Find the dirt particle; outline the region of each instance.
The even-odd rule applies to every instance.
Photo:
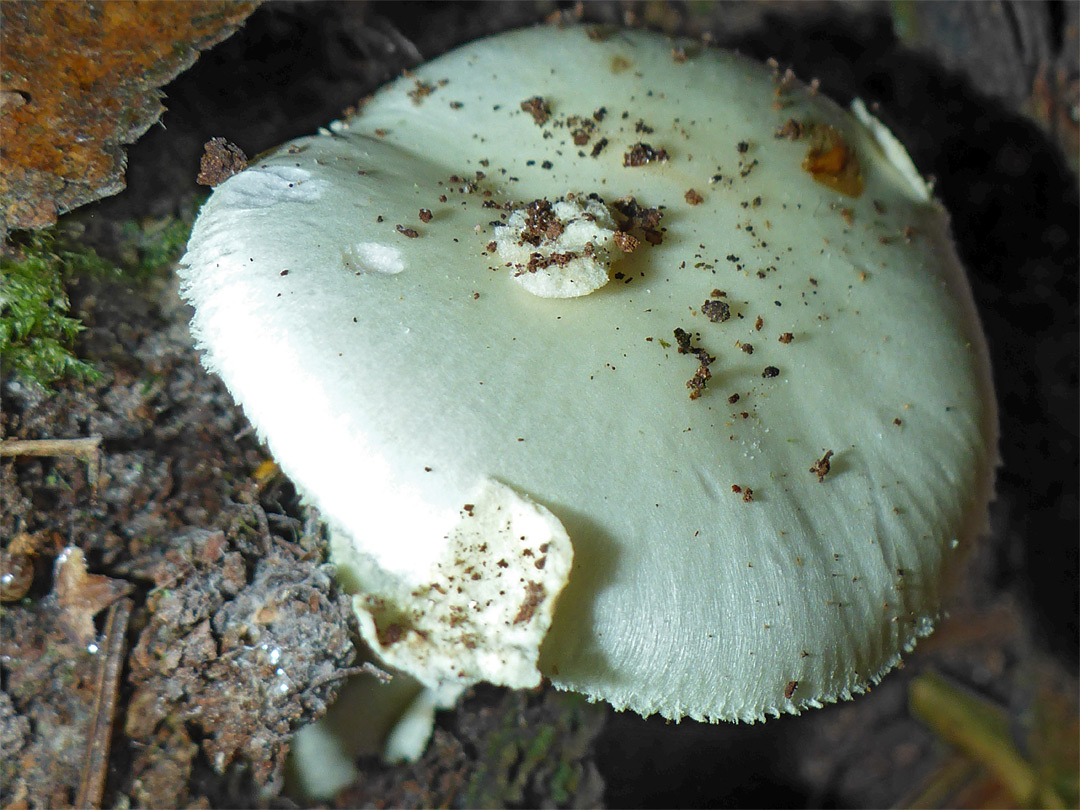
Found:
[[[762,377],[768,379],[777,377],[780,373],[780,371],[777,367],[773,366],[768,366],[764,368],[762,373]]]
[[[396,231],[409,238],[416,238],[420,235],[415,229],[411,228],[398,224],[396,227]]]
[[[725,302],[714,298],[710,298],[703,303],[701,307],[701,311],[710,321],[715,323],[730,320],[730,306]]]
[[[383,628],[376,628],[376,635],[380,644],[384,647],[390,646],[400,641],[404,636],[406,631],[404,627],[398,624],[391,624]]]
[[[534,121],[538,126],[542,126],[546,123],[550,116],[550,107],[542,96],[535,96],[521,102],[520,107],[521,110],[527,112],[532,116]]]
[[[635,229],[639,229],[645,241],[654,246],[662,244],[663,236],[659,226],[663,213],[659,208],[647,208],[640,205],[633,196],[617,199],[611,204],[616,212],[624,218],[619,227],[621,232],[627,232]]]
[[[832,450],[829,450],[809,468],[809,472],[817,476],[819,483],[823,483],[825,477],[829,474],[831,466],[830,459],[834,454]]]
[[[615,233],[613,239],[618,249],[625,253],[631,253],[640,245],[640,240],[628,233],[620,231]]]
[[[200,161],[200,170],[196,180],[197,184],[215,187],[230,177],[246,169],[248,164],[247,157],[239,147],[222,137],[214,137],[204,145],[204,153]]]
[[[787,139],[793,141],[800,139],[804,133],[804,127],[799,121],[793,118],[789,118],[786,122],[775,131],[774,137],[780,139]]]
[[[408,91],[407,95],[412,101],[414,105],[419,105],[423,99],[432,93],[435,89],[434,85],[415,79],[413,89]]]
[[[421,222],[426,223],[430,222],[433,216],[431,210],[422,208],[419,211],[418,215]]]
[[[699,398],[707,386],[708,380],[712,377],[709,367],[715,358],[707,353],[703,348],[692,346],[691,334],[680,328],[675,328],[674,335],[678,348],[678,353],[695,355],[699,362],[699,366],[695,373],[686,383],[686,387],[690,389],[690,399],[694,400]]]
[[[732,492],[741,496],[741,500],[746,503],[754,502],[754,491],[749,487],[743,487],[737,484],[733,484],[731,487]]]
[[[512,623],[516,625],[529,621],[535,614],[536,610],[542,602],[546,592],[542,583],[530,581],[526,587],[526,595]]]
[[[698,205],[704,201],[704,197],[698,192],[692,188],[685,192],[684,198],[689,205],[694,206]]]
[[[624,167],[639,167],[651,162],[666,162],[669,158],[668,154],[664,148],[655,149],[650,144],[642,142],[638,142],[631,147],[629,151],[624,154],[624,159],[623,163]]]
[[[739,175],[743,178],[747,177],[758,164],[759,166],[759,162],[756,158],[745,164],[740,161],[740,166]]]

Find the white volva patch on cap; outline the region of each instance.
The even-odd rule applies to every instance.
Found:
[[[363,637],[388,665],[406,671],[432,689],[444,683],[485,681],[514,688],[536,687],[542,675],[537,666],[540,645],[548,631],[557,597],[567,582],[573,558],[571,542],[559,520],[548,510],[496,481],[487,481],[472,502],[462,505],[461,520],[451,530],[443,554],[418,585],[382,575],[347,542],[334,550],[336,559],[348,559],[354,571],[371,571],[370,580],[359,574],[363,593],[353,597]]]
[[[318,199],[326,185],[325,181],[312,177],[310,172],[304,169],[290,166],[257,166],[235,175],[214,192],[225,204],[239,208],[265,208],[285,202],[312,202]]]
[[[547,201],[539,200],[511,213],[504,227],[496,228],[495,234],[498,256],[513,272],[514,280],[532,294],[546,298],[568,298],[586,295],[608,283],[616,225],[609,209],[603,202],[577,194],[558,200],[548,206]],[[536,221],[539,217],[542,227],[537,232]]]

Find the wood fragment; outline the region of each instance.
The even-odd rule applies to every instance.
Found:
[[[109,607],[105,622],[104,639],[105,649],[101,657],[87,750],[81,771],[79,786],[74,806],[95,809],[101,806],[108,769],[110,745],[120,677],[123,669],[127,627],[132,605],[131,599],[124,598],[114,603]]]
[[[25,456],[50,457],[63,457],[68,456],[88,460],[92,459],[98,453],[102,439],[100,435],[91,437],[70,439],[19,440],[11,439],[0,440],[0,457]]]
[[[92,490],[96,491],[101,464],[100,448],[103,438],[99,435],[89,437],[70,439],[53,439],[31,440],[6,439],[0,440],[0,457],[70,457],[87,461],[87,482]]]

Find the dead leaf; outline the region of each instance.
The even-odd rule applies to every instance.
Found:
[[[78,642],[86,646],[95,640],[97,634],[93,622],[95,615],[132,590],[132,584],[125,581],[88,573],[83,553],[79,548],[73,546],[65,549],[57,559],[55,567],[53,592],[60,609],[60,622]]]
[[[195,62],[199,52],[230,36],[259,3],[204,0],[179,3],[144,3],[118,0],[74,3],[72,2],[0,3],[0,141],[3,145],[4,172],[0,177],[0,235],[13,228],[42,228],[51,225],[59,214],[91,201],[117,193],[124,188],[125,145],[135,142],[159,117],[164,109],[159,88]]]

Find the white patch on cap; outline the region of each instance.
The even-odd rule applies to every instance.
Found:
[[[907,151],[897,138],[874,116],[869,112],[861,99],[856,98],[851,103],[851,112],[870,132],[887,159],[898,171],[920,201],[928,202],[932,196],[930,188],[922,177]]]
[[[325,180],[312,178],[310,172],[302,168],[282,166],[261,166],[248,169],[233,176],[215,190],[215,195],[221,204],[242,209],[265,208],[285,202],[313,202],[319,199],[327,184]]]
[[[405,670],[429,687],[485,681],[517,689],[538,686],[542,676],[537,666],[540,645],[549,630],[557,597],[568,580],[573,558],[572,545],[563,525],[550,511],[503,484],[488,479],[472,503],[462,505],[462,518],[449,534],[443,554],[420,585],[409,587],[400,581],[353,597],[363,638],[389,666]]]
[[[589,294],[608,283],[616,225],[609,209],[603,202],[580,195],[569,195],[566,199],[557,200],[547,208],[547,201],[536,201],[511,213],[505,226],[496,230],[495,241],[499,258],[513,271],[514,279],[531,294],[546,298],[571,298]],[[540,207],[546,208],[541,216],[536,215]],[[537,233],[538,221],[543,232]]]
[[[352,246],[346,246],[342,252],[344,262],[347,266],[365,273],[371,273],[385,275],[394,275],[401,272],[406,268],[401,252],[398,248],[388,245],[370,242],[363,242]]]

